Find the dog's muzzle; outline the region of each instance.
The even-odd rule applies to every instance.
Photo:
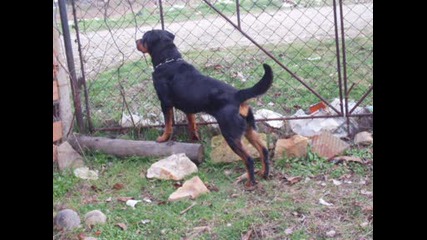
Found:
[[[142,52],[144,53],[148,53],[148,49],[143,45],[141,40],[136,40],[137,49]]]

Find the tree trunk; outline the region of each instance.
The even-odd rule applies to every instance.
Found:
[[[92,137],[80,135],[70,135],[68,141],[72,145],[74,149],[80,152],[85,149],[94,150],[98,150],[105,153],[120,157],[138,156],[149,157],[166,157],[178,153],[185,153],[188,158],[198,165],[203,162],[204,154],[203,145],[196,143],[191,143],[171,142],[159,143],[152,141],[139,141],[119,139],[112,139],[100,137]]]

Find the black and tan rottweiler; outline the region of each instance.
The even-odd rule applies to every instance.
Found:
[[[262,163],[262,170],[257,173],[266,179],[269,174],[269,154],[268,150],[261,141],[256,131],[255,120],[251,107],[245,101],[265,93],[271,86],[273,78],[272,68],[268,65],[263,63],[265,73],[259,82],[250,88],[239,90],[225,83],[202,74],[193,66],[184,60],[173,41],[175,36],[170,32],[163,30],[152,30],[145,33],[142,38],[136,41],[137,49],[142,52],[150,55],[154,70],[152,74],[155,89],[160,102],[165,121],[164,133],[157,138],[157,142],[164,142],[169,140],[172,134],[173,126],[173,107],[185,112],[193,141],[199,139],[194,113],[205,112],[213,116],[218,123],[222,134],[231,149],[244,161],[249,179],[246,184],[246,189],[254,189],[256,183],[254,173],[254,161],[242,144],[241,138],[243,134],[259,152]]]

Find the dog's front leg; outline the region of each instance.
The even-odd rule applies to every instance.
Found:
[[[188,125],[190,132],[191,136],[191,140],[195,141],[199,141],[200,140],[199,137],[197,130],[197,127],[195,118],[195,114],[186,114],[187,116],[188,121]]]
[[[164,130],[163,135],[157,138],[157,142],[164,142],[169,140],[172,134],[173,130],[173,117],[174,119],[173,107],[167,107],[163,108],[162,106],[162,110],[164,115],[165,122],[165,126]]]

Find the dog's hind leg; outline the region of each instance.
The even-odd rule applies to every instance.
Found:
[[[259,175],[265,179],[268,177],[269,173],[269,154],[268,150],[261,141],[259,136],[255,129],[256,129],[255,120],[251,107],[246,104],[247,103],[242,103],[240,106],[239,113],[241,116],[245,118],[247,125],[245,132],[245,136],[248,141],[253,145],[258,152],[259,153],[262,164],[262,170],[258,172],[258,176]]]
[[[245,185],[246,190],[253,190],[255,186],[257,183],[255,179],[254,168],[254,160],[248,153],[244,147],[242,143],[241,139],[237,139],[226,137],[225,138],[226,141],[230,147],[243,161],[244,162],[248,177],[248,179]]]
[[[259,175],[265,179],[268,177],[269,173],[269,154],[268,150],[261,141],[261,140],[258,134],[253,128],[252,126],[248,126],[245,132],[245,136],[248,141],[253,145],[258,152],[259,153],[262,164],[262,170],[257,174]]]
[[[186,114],[188,121],[188,125],[191,136],[191,140],[194,141],[198,141],[200,140],[199,137],[197,130],[197,127],[195,118],[195,114]]]
[[[247,151],[242,144],[242,140],[243,134],[246,128],[246,122],[243,117],[238,114],[238,109],[235,111],[225,111],[217,117],[216,118],[221,130],[223,136],[227,143],[234,152],[243,160],[248,176],[248,180],[245,185],[245,190],[254,190],[256,183],[254,171],[254,159],[249,155]],[[236,114],[230,114],[230,112],[234,112]]]
[[[174,119],[173,107],[170,107],[166,108],[162,107],[163,115],[164,113],[165,125],[164,131],[162,135],[163,136],[159,136],[156,141],[159,142],[165,142],[169,140],[173,132],[173,117]]]

